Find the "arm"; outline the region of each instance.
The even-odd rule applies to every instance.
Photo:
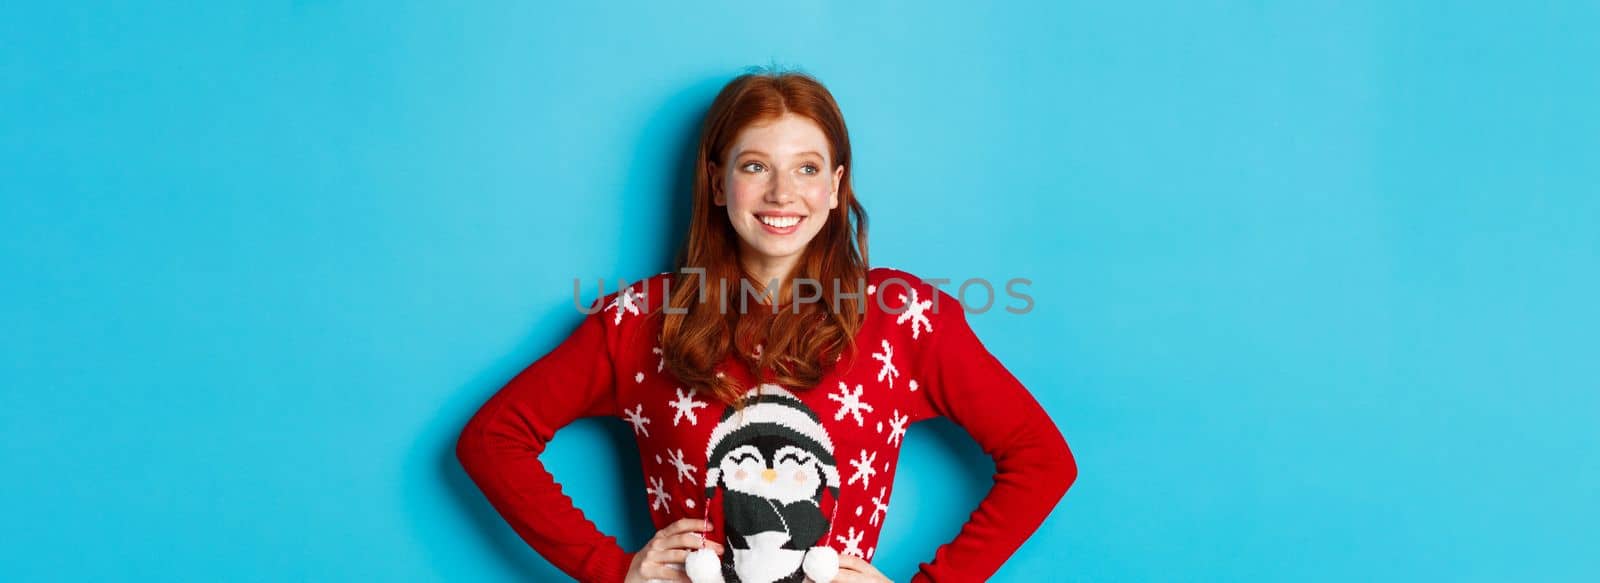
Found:
[[[483,405],[469,421],[457,441],[456,454],[466,472],[515,531],[542,556],[565,573],[582,581],[623,581],[632,557],[611,537],[601,532],[573,503],[538,459],[556,430],[581,417],[617,414],[612,363],[614,330],[602,309],[585,317],[577,329],[556,348],[521,371]]]
[[[954,296],[940,290],[931,291],[940,296],[924,367],[928,376],[926,400],[931,414],[947,417],[966,430],[995,462],[994,484],[955,539],[937,548],[933,561],[921,564],[912,582],[955,581],[977,581],[987,579],[1034,533],[1076,479],[1077,467],[1071,451],[1055,424],[1027,389],[982,344],[967,324],[964,310]]]

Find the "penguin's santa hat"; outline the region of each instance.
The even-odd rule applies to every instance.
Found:
[[[706,474],[707,496],[711,495],[717,486],[721,470],[715,464],[732,449],[758,435],[782,435],[816,456],[822,466],[823,478],[828,490],[836,497],[841,484],[832,443],[816,414],[802,403],[793,393],[775,384],[763,384],[749,390],[743,398],[743,409],[736,413],[734,408],[727,408],[708,441],[706,458],[711,465]]]
[[[733,449],[758,436],[782,436],[815,456],[819,463],[823,487],[819,510],[830,516],[831,526],[841,483],[834,454],[834,446],[817,415],[791,392],[777,385],[768,383],[749,389],[742,398],[742,408],[727,407],[708,439],[705,476],[706,512],[721,506],[716,501],[721,478],[720,459]],[[806,553],[802,568],[813,581],[827,583],[837,571],[838,554],[826,544],[831,532]],[[721,580],[720,568],[712,569],[718,559],[708,551],[696,551],[688,560],[689,574],[696,583]]]

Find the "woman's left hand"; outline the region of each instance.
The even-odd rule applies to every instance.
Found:
[[[833,580],[833,583],[894,583],[865,560],[852,554],[839,554],[840,570]],[[814,583],[811,579],[806,578],[804,583]]]

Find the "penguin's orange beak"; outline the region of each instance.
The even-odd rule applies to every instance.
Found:
[[[767,482],[770,483],[775,481],[777,477],[777,472],[773,469],[764,469],[761,475],[762,479]]]

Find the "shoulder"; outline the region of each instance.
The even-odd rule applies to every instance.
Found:
[[[867,280],[870,294],[880,289],[886,289],[892,292],[896,290],[902,293],[909,289],[919,289],[919,293],[926,285],[922,278],[908,271],[892,267],[881,266],[869,268]]]
[[[875,320],[885,331],[886,338],[895,344],[908,344],[923,347],[932,339],[946,335],[951,331],[965,326],[963,307],[956,297],[940,288],[947,280],[919,275],[905,270],[889,267],[876,267],[869,270],[867,293],[868,310],[875,314],[868,320]]]
[[[671,273],[666,272],[629,281],[625,279],[615,279],[608,281],[592,280],[580,283],[581,288],[574,292],[579,295],[597,294],[597,298],[584,309],[586,326],[592,326],[601,330],[612,358],[621,361],[636,358],[641,352],[648,353],[653,346],[659,325],[659,307],[665,304]]]
[[[908,271],[892,267],[881,266],[868,269],[868,295],[884,294],[872,303],[892,311],[898,312],[912,302],[919,304],[927,304],[933,312],[944,311],[948,306],[959,308],[959,304],[955,297],[940,288],[947,280],[936,278],[924,278]]]
[[[619,330],[630,330],[636,328],[645,320],[658,313],[667,300],[672,276],[671,272],[664,272],[627,282],[623,280],[598,283],[601,296],[591,305],[592,315],[597,316],[608,325]],[[617,286],[608,292],[610,286]]]
[[[628,303],[641,309],[659,307],[666,297],[672,278],[672,272],[662,272],[657,274],[629,281],[620,279],[613,281],[592,282],[588,285],[597,285],[601,294],[597,301],[600,306],[613,309],[620,303]]]

